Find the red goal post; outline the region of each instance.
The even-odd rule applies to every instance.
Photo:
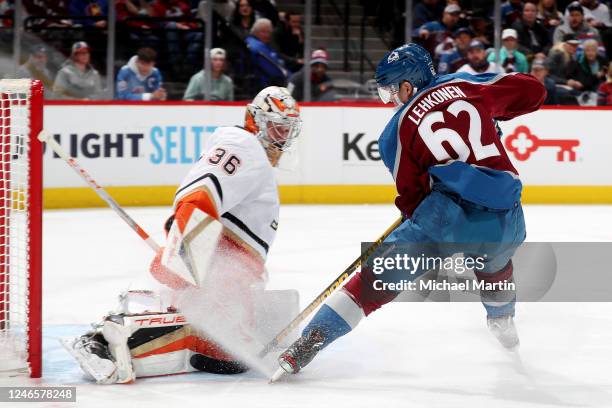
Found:
[[[0,374],[28,373],[32,377],[40,377],[42,369],[42,154],[42,144],[37,138],[43,123],[43,87],[40,81],[25,79],[2,79],[0,83]]]

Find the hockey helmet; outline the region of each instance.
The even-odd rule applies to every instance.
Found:
[[[385,104],[394,100],[399,104],[397,94],[402,81],[407,81],[415,88],[415,92],[425,87],[433,81],[435,73],[431,56],[428,51],[419,45],[414,43],[409,43],[395,49],[386,54],[381,60],[376,68],[375,77],[378,87],[378,92],[381,99]]]
[[[287,151],[291,146],[300,133],[302,124],[299,106],[286,88],[275,86],[270,86],[260,91],[250,104],[247,105],[245,120],[245,129],[255,134],[262,144],[265,149],[274,149],[280,151]]]

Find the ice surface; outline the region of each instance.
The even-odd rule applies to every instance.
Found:
[[[352,333],[339,340],[323,352],[300,374],[272,386],[256,371],[234,376],[222,376],[203,373],[138,380],[134,385],[96,386],[84,380],[77,365],[57,342],[58,338],[83,333],[89,323],[97,320],[116,306],[116,296],[122,290],[148,288],[152,283],[145,273],[152,253],[111,210],[46,211],[44,217],[44,377],[41,381],[19,378],[0,379],[0,385],[64,384],[77,386],[77,405],[90,407],[168,407],[177,405],[207,407],[347,407],[384,406],[421,407],[612,407],[612,378],[609,371],[612,358],[612,304],[576,303],[518,304],[516,322],[521,338],[521,363],[500,348],[486,328],[483,307],[476,303],[391,303],[367,319]],[[357,256],[361,242],[375,239],[398,216],[392,206],[283,206],[281,212],[278,234],[269,256],[268,266],[271,289],[294,288],[299,290],[303,307]],[[529,241],[612,241],[612,206],[525,206]],[[163,240],[162,226],[169,209],[143,208],[127,210],[158,242]],[[588,264],[585,270],[576,271],[577,278],[588,274]]]

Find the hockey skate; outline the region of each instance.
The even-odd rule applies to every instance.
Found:
[[[487,325],[490,331],[505,348],[511,351],[515,350],[519,347],[520,343],[512,315],[494,317],[487,317]]]
[[[325,337],[320,329],[314,329],[309,332],[307,336],[302,336],[297,340],[284,352],[279,357],[279,364],[284,371],[291,374],[294,374],[298,372],[313,360],[316,355],[322,348],[325,341]]]
[[[92,378],[99,384],[111,384],[117,382],[117,368],[108,349],[108,346],[101,333],[91,332],[82,336],[71,339],[62,339],[61,343],[66,350],[75,358],[85,373]]]

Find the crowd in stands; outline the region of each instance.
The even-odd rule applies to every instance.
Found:
[[[530,73],[543,82],[548,90],[547,104],[582,105],[609,105],[611,82],[609,64],[612,48],[612,17],[608,2],[604,0],[584,0],[574,1],[552,0],[506,0],[501,6],[502,33],[499,56],[495,54],[493,24],[492,15],[493,2],[445,0],[423,0],[415,5],[413,38],[431,52],[439,73],[467,72],[472,74],[490,72],[511,72]]]
[[[110,74],[115,79],[113,93],[117,100],[203,100],[209,75],[203,68],[205,1],[213,1],[213,47],[210,51],[211,83],[209,98],[213,100],[249,99],[263,87],[271,85],[287,86],[298,100],[303,100],[304,68],[304,35],[301,14],[283,8],[282,0],[116,0],[117,46],[114,72],[106,73],[105,59],[108,0],[23,0],[30,30],[45,39],[31,45],[24,61],[15,76],[41,79],[45,85],[47,98],[68,99],[104,99],[110,94],[103,77]],[[612,52],[612,20],[610,0],[506,0],[501,5],[501,46],[498,56],[494,48],[493,1],[481,0],[415,0],[412,12],[412,39],[430,51],[439,74],[499,72],[530,73],[543,82],[548,90],[547,104],[612,105],[612,71],[609,63]],[[377,31],[384,38],[391,38],[390,47],[403,42],[402,0],[363,2],[366,11],[374,11]],[[313,44],[310,75],[312,100],[336,100],[334,82],[327,72],[330,56],[321,44]],[[12,0],[0,0],[0,27],[11,27]],[[67,58],[54,69],[50,65],[51,49],[63,49]],[[61,31],[78,30],[82,38],[62,38]]]

